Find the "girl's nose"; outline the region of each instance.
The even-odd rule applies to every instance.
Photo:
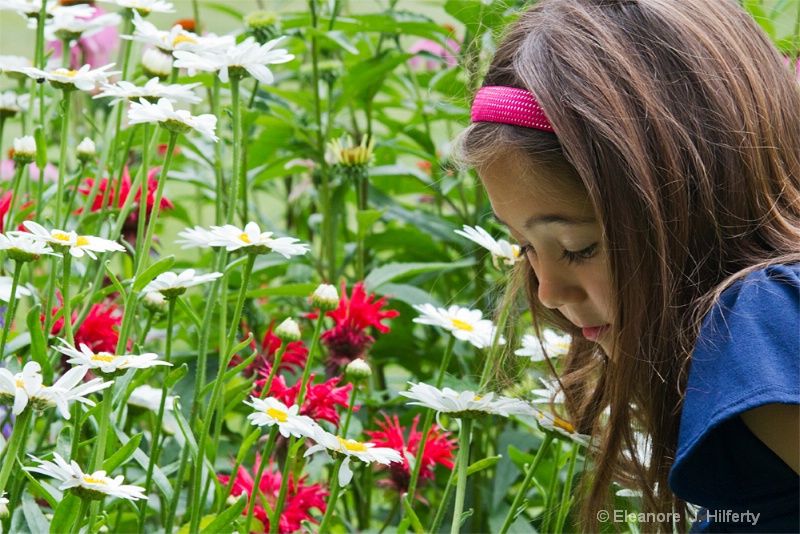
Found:
[[[581,299],[582,291],[579,285],[574,282],[568,271],[563,265],[548,265],[547,262],[538,262],[534,269],[539,283],[538,288],[538,296],[541,303],[546,307],[552,309],[556,309],[564,305],[576,303]]]

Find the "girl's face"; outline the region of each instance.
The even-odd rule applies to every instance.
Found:
[[[564,173],[532,169],[530,165],[521,165],[512,157],[498,159],[480,168],[479,173],[489,196],[496,218],[506,225],[532,267],[538,280],[538,298],[546,308],[556,309],[581,330],[586,338],[597,342],[610,357],[612,341],[610,333],[613,315],[612,281],[607,250],[602,229],[587,193],[574,177]]]

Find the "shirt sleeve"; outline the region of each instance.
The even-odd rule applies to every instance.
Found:
[[[674,493],[686,501],[708,507],[735,509],[785,498],[788,492],[797,494],[798,476],[743,425],[738,416],[747,411],[768,404],[800,404],[800,265],[778,265],[755,272],[726,290],[704,320],[693,355],[682,414],[676,458],[670,474],[670,485]],[[757,443],[747,443],[745,439],[755,438]]]

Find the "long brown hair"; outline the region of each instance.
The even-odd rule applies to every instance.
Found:
[[[670,492],[667,478],[675,456],[682,402],[690,360],[703,316],[724,287],[743,274],[771,263],[800,261],[800,92],[780,55],[755,22],[733,0],[540,0],[510,27],[484,78],[484,85],[514,86],[530,90],[542,105],[557,134],[494,123],[473,123],[458,140],[460,156],[466,163],[480,168],[499,154],[525,154],[529,165],[561,165],[571,170],[563,175],[580,182],[594,203],[608,243],[616,303],[614,358],[598,358],[596,345],[581,338],[577,329],[556,310],[549,310],[539,303],[536,276],[526,261],[520,264],[535,325],[552,324],[576,335],[560,377],[566,396],[566,408],[579,432],[592,434],[597,444],[582,509],[583,529],[597,530],[596,511],[609,505],[611,481],[621,481],[642,491],[645,512],[682,512],[685,504]],[[652,441],[650,462],[635,460],[635,427],[646,433]],[[671,531],[671,523],[649,526]]]

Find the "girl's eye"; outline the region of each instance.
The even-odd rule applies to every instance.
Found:
[[[595,243],[587,247],[578,251],[574,251],[564,250],[562,257],[565,260],[569,263],[577,264],[588,260],[596,255],[598,243]]]
[[[530,253],[534,253],[535,255],[535,250],[534,250],[532,245],[528,244],[524,245],[521,245],[519,255],[522,256],[526,256]]]

